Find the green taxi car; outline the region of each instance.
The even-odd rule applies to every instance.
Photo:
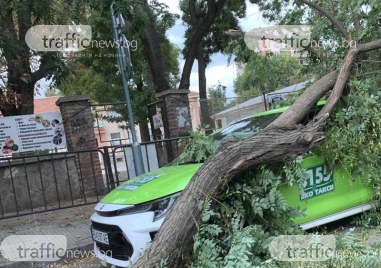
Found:
[[[95,212],[92,216],[92,234],[94,242],[94,251],[99,258],[117,266],[126,267],[137,260],[143,251],[159,229],[168,211],[182,191],[202,164],[198,163],[177,165],[169,165],[157,170],[137,177],[121,185],[104,197],[95,207]],[[305,169],[308,175],[302,188],[296,185],[282,188],[282,192],[289,206],[298,206],[306,210],[306,216],[292,219],[304,229],[308,229],[343,218],[368,210],[372,208],[372,187],[360,179],[354,180],[345,170],[338,168],[332,171],[328,170],[323,158],[313,154],[306,155],[300,165]],[[215,139],[221,141],[234,137],[240,139],[250,137],[266,126],[288,108],[285,107],[255,114],[235,122],[222,129],[213,135]],[[311,112],[310,117],[319,109],[319,105]]]

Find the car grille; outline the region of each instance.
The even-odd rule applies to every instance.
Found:
[[[133,248],[131,244],[125,237],[122,231],[118,226],[102,224],[97,222],[92,221],[92,225],[94,229],[105,232],[109,233],[109,241],[110,245],[103,244],[96,241],[96,246],[101,253],[109,257],[120,260],[125,261],[129,260],[133,253]]]

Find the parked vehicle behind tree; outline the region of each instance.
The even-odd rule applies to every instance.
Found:
[[[121,185],[104,197],[95,207],[95,212],[92,216],[92,234],[94,242],[94,250],[98,257],[111,264],[125,267],[137,261],[141,253],[152,240],[162,224],[167,213],[193,176],[202,165],[202,163],[189,162],[189,157],[180,157],[180,161],[176,161],[172,164],[155,171],[139,176]],[[289,207],[299,207],[305,210],[306,215],[292,219],[296,223],[300,225],[302,229],[308,229],[346,217],[371,209],[372,195],[372,189],[365,180],[358,179],[354,180],[350,174],[339,168],[330,170],[321,156],[310,153],[303,158],[299,166],[305,170],[306,176],[300,185],[284,185],[281,190]],[[281,108],[255,114],[237,121],[211,135],[218,145],[227,142],[232,142],[251,137],[269,124],[289,107]],[[310,113],[304,121],[305,123],[316,114],[324,102],[320,102]]]

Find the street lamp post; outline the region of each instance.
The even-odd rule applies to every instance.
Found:
[[[115,42],[117,42],[118,65],[121,77],[126,100],[127,109],[130,125],[131,134],[132,138],[132,149],[133,159],[135,170],[136,175],[144,174],[144,166],[140,143],[138,143],[135,128],[135,123],[131,105],[131,101],[129,92],[128,87],[128,77],[130,74],[131,68],[131,64],[129,46],[128,42],[126,38],[122,33],[122,29],[124,26],[124,19],[120,13],[116,16],[114,9],[114,2],[110,5],[111,16],[112,18],[113,34]]]

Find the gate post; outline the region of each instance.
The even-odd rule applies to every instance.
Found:
[[[108,173],[107,179],[108,183],[110,186],[110,190],[116,189],[115,188],[115,182],[114,180],[112,168],[110,158],[108,147],[104,147],[104,151],[103,160],[104,166],[106,173],[107,175]]]
[[[165,134],[165,138],[175,138],[184,136],[188,136],[192,126],[188,95],[190,91],[181,89],[179,90],[167,90],[156,94],[156,98],[163,101],[164,109],[162,112]],[[172,142],[167,142],[168,162],[172,161],[173,159],[177,157],[177,141]]]
[[[77,160],[80,165],[81,179],[84,187],[83,191],[86,197],[99,195],[105,193],[105,188],[103,180],[102,171],[98,153],[97,141],[95,137],[91,112],[90,101],[90,96],[70,96],[68,97],[61,97],[57,100],[56,104],[60,109],[63,121],[64,128],[67,141],[67,147],[69,152],[72,152],[86,150],[92,150],[89,152],[82,152],[77,154]]]

